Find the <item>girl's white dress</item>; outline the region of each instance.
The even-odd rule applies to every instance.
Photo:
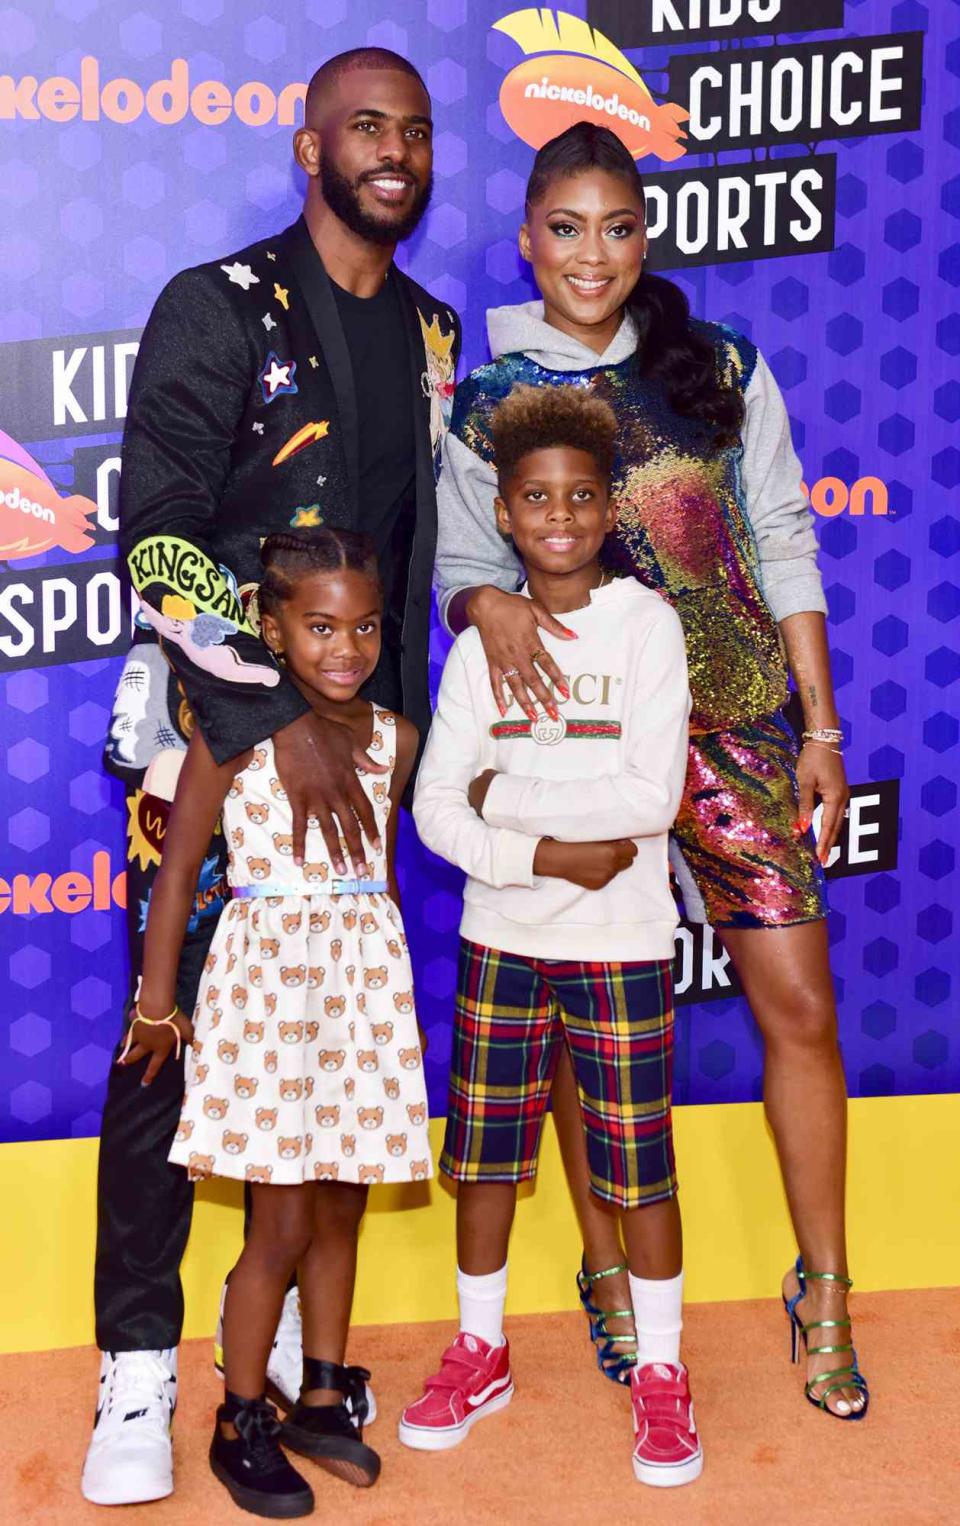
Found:
[[[234,779],[224,806],[223,825],[229,848],[228,881],[237,891],[217,925],[201,981],[181,1119],[169,1157],[196,1179],[216,1175],[275,1185],[321,1180],[373,1183],[425,1179],[432,1174],[423,1065],[416,1024],[411,966],[400,911],[385,891],[341,891],[318,828],[308,828],[305,864],[292,862],[292,814],[278,779],[271,739],[257,747],[249,764]],[[390,807],[389,786],[396,755],[396,723],[393,714],[376,708],[370,753],[389,766],[389,775],[360,774],[384,844]],[[386,856],[368,848],[371,881],[387,880]]]

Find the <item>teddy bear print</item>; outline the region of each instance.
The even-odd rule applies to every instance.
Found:
[[[193,1040],[192,1047],[194,1058],[197,1059],[202,1055],[204,1046],[202,1041],[195,1039]]]
[[[219,1121],[225,1117],[229,1107],[228,1099],[208,1095],[203,1100],[203,1112],[206,1117]]]
[[[236,1095],[242,1099],[247,1100],[254,1096],[258,1088],[258,1082],[257,1078],[237,1075],[234,1081],[234,1090]]]
[[[359,1181],[360,1185],[378,1184],[383,1182],[384,1178],[384,1168],[383,1164],[371,1165],[361,1165],[359,1169]]]
[[[238,1155],[243,1153],[246,1149],[248,1138],[247,1134],[224,1130],[222,1137],[222,1145],[225,1152],[231,1155]]]
[[[315,1118],[318,1125],[323,1128],[330,1128],[335,1127],[339,1124],[341,1110],[339,1105],[316,1106],[315,1113]]]
[[[387,969],[384,965],[371,968],[365,968],[363,974],[364,985],[369,989],[382,989],[387,983]]]
[[[360,917],[360,927],[361,933],[369,935],[378,930],[379,924],[375,916],[371,913],[362,913]]]
[[[208,1007],[212,1008],[216,1007],[220,997],[220,988],[212,985],[208,987],[206,995],[206,1003]]]
[[[360,1107],[357,1111],[358,1122],[363,1129],[374,1130],[381,1128],[383,1124],[383,1107],[367,1108]]]
[[[302,919],[300,912],[282,914],[281,921],[284,934],[291,935],[299,931],[301,927]]]
[[[257,1108],[255,1115],[256,1126],[260,1129],[265,1131],[269,1131],[275,1129],[277,1118],[277,1109]]]
[[[279,1037],[284,1044],[301,1043],[303,1036],[303,1025],[302,1021],[286,1022],[281,1020],[278,1025]]]
[[[248,1182],[264,1184],[269,1184],[272,1180],[273,1169],[271,1165],[247,1165],[245,1169],[245,1178]]]
[[[288,797],[282,786],[278,778],[271,778],[269,782],[270,791],[275,798],[286,803]]]
[[[269,859],[261,857],[248,856],[246,860],[248,871],[252,879],[259,882],[266,881],[271,871],[271,863]]]
[[[245,806],[246,815],[251,824],[262,825],[267,821],[269,816],[269,807],[267,803],[258,801],[246,801]]]
[[[231,988],[231,1000],[234,1007],[240,1010],[244,1009],[247,1003],[248,995],[247,989],[238,983]]]
[[[277,993],[265,993],[263,999],[264,1011],[268,1017],[272,1017],[276,1014],[277,1000]]]
[[[314,1078],[308,1075],[308,1076],[304,1078],[304,1096],[308,1099],[312,1097],[314,1089]]]
[[[343,1016],[346,1009],[346,1001],[344,997],[340,996],[335,997],[331,996],[324,999],[324,1013],[329,1018],[339,1018]]]
[[[400,1095],[400,1084],[398,1078],[384,1078],[383,1084],[386,1097],[390,1100],[398,1100]]]
[[[316,1042],[319,1035],[319,1020],[308,1020],[305,1024],[305,1038],[308,1043]]]
[[[264,1037],[264,1023],[261,1021],[255,1021],[248,1019],[244,1021],[243,1032],[243,1038],[246,1043],[253,1044],[258,1044],[262,1042]]]
[[[393,1001],[396,1011],[403,1015],[409,1015],[414,1011],[413,992],[411,991],[393,993]]]
[[[294,1137],[281,1137],[277,1141],[278,1153],[282,1159],[289,1160],[299,1158],[302,1148],[302,1138],[298,1136]]]
[[[395,939],[388,939],[386,945],[388,953],[394,958],[401,958],[402,952],[399,942]]]
[[[272,1050],[264,1053],[264,1069],[267,1074],[276,1074],[278,1063],[278,1051]]]
[[[352,1101],[355,1094],[355,1081],[351,1076],[344,1079],[344,1094],[348,1101]]]
[[[375,729],[372,734],[371,740],[367,750],[372,752],[382,750],[383,746],[383,735],[381,731]]]
[[[345,968],[344,972],[348,983],[352,986],[354,983],[356,972],[356,968],[353,964],[349,964]]]
[[[214,1165],[214,1156],[191,1151],[188,1157],[188,1175],[192,1181],[212,1174]]]
[[[329,867],[325,862],[305,862],[302,867],[302,871],[307,884],[318,884],[323,883],[328,879]],[[322,930],[329,925],[329,912],[325,913],[326,921]],[[311,917],[311,930],[315,930],[313,926],[313,917]]]
[[[267,753],[265,747],[255,747],[250,761],[246,766],[249,771],[258,771],[262,769],[266,762]]]
[[[198,1085],[203,1084],[206,1080],[208,1075],[209,1067],[207,1063],[202,1063],[194,1067],[192,1079],[192,1085]]]
[[[204,964],[204,971],[208,974],[212,973],[217,964],[217,954],[211,951],[206,957]],[[213,1004],[208,1002],[209,1005]]]
[[[310,917],[310,931],[314,933],[327,931],[329,927],[331,918],[331,914],[328,909],[324,909],[318,912],[311,910]]]
[[[234,799],[238,798],[244,794],[244,781],[240,775],[234,777],[229,788],[228,793],[229,798]]]
[[[411,1179],[415,1181],[428,1179],[429,1173],[429,1161],[425,1158],[420,1160],[410,1161],[410,1167]]]
[[[324,967],[320,966],[310,966],[308,969],[308,976],[307,983],[309,989],[318,989],[323,983],[326,973]]]
[[[244,829],[241,827],[231,829],[230,835],[232,848],[237,849],[242,848],[244,843]]]
[[[292,835],[288,835],[277,833],[272,833],[272,839],[275,849],[279,854],[288,856],[292,855],[293,849],[293,842]]]
[[[175,1139],[181,1142],[187,1140],[191,1137],[194,1130],[194,1120],[190,1119],[181,1119],[176,1130]]]
[[[357,1065],[360,1070],[368,1073],[376,1071],[379,1067],[379,1061],[375,1050],[358,1050],[356,1055]]]
[[[218,1043],[217,1048],[217,1054],[222,1063],[231,1065],[236,1063],[239,1051],[237,1043],[229,1041],[225,1039],[221,1039]]]
[[[378,1046],[386,1044],[392,1040],[394,1032],[394,1025],[392,1021],[387,1021],[381,1024],[371,1024],[371,1031],[375,1042]]]
[[[321,1181],[336,1181],[339,1177],[339,1164],[336,1162],[315,1162],[313,1169],[315,1179]]]
[[[386,782],[382,780],[376,780],[373,785],[373,797],[376,802],[381,804],[386,801],[388,794],[388,788]]]
[[[343,925],[346,930],[351,931],[355,928],[357,920],[357,913],[352,907],[343,912]]]
[[[303,1084],[301,1079],[281,1079],[279,1086],[279,1093],[281,1102],[297,1101],[301,1100],[303,1091]]]
[[[237,962],[237,956],[235,953],[231,952],[228,956],[225,968],[225,973],[230,974],[236,966]]]
[[[365,1016],[367,1013],[367,1002],[365,993],[361,991],[356,994],[356,1006],[358,1011]]]
[[[259,948],[260,956],[264,961],[278,957],[279,952],[279,939],[260,938],[259,943]]]
[[[391,1156],[396,1157],[404,1155],[407,1150],[407,1136],[405,1132],[400,1134],[387,1134],[385,1140],[387,1151]]]
[[[345,1050],[320,1050],[318,1056],[318,1062],[321,1069],[327,1072],[339,1071],[343,1066],[346,1055]]]
[[[288,966],[280,965],[280,980],[285,987],[292,988],[298,987],[304,984],[306,977],[306,965]]]
[[[406,1109],[410,1123],[414,1126],[422,1126],[426,1121],[426,1108],[423,1103],[407,1104]]]
[[[215,1030],[219,1025],[222,1019],[223,1013],[222,1008],[216,1007],[210,1015],[209,1026],[211,1030]]]
[[[342,955],[342,940],[339,938],[333,938],[330,944],[330,952],[331,958],[335,961],[339,961]]]
[[[356,1149],[356,1142],[355,1135],[341,1134],[340,1139],[341,1150],[344,1156],[350,1158],[354,1157]]]
[[[252,964],[247,966],[247,975],[250,985],[258,989],[262,987],[263,979],[263,971],[261,966]]]
[[[418,1047],[413,1047],[409,1048],[401,1048],[398,1052],[400,1062],[403,1068],[411,1071],[418,1069],[421,1063],[421,1055]]]

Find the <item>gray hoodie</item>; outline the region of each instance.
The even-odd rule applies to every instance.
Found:
[[[792,445],[787,414],[779,388],[761,355],[746,388],[741,473],[745,507],[755,539],[761,590],[776,622],[801,611],[826,612],[811,511],[801,485],[801,466]],[[458,590],[488,583],[513,592],[524,578],[513,548],[497,531],[493,508],[496,491],[496,471],[451,431],[446,434],[437,499],[439,521],[435,579],[441,618],[446,626],[449,602]],[[627,314],[606,351],[600,355],[544,321],[542,300],[488,310],[488,341],[493,358],[522,351],[544,368],[556,371],[579,371],[620,364],[635,350],[637,334],[633,319]]]

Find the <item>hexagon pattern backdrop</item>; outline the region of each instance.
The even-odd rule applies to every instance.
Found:
[[[956,887],[960,575],[959,320],[960,252],[960,7],[955,0],[846,0],[840,31],[774,38],[777,43],[911,31],[925,34],[921,128],[816,145],[838,157],[833,251],[690,268],[677,274],[696,311],[744,330],[764,350],[784,390],[808,482],[878,477],[888,488],[887,514],[834,512],[818,518],[838,689],[853,782],[900,779],[901,816],[897,868],[833,881],[831,931],[845,1062],[854,1095],[958,1090]],[[0,8],[0,268],[0,354],[5,376],[30,376],[30,341],[64,339],[66,355],[104,334],[140,329],[162,284],[181,267],[220,256],[294,220],[300,195],[285,126],[150,120],[69,119],[51,85],[38,112],[25,79],[79,81],[84,57],[98,60],[102,84],[124,75],[146,88],[185,58],[191,81],[264,81],[278,92],[334,53],[365,42],[394,48],[415,60],[431,89],[436,117],[436,186],[431,212],[401,258],[419,280],[464,314],[466,367],[485,360],[484,309],[532,295],[514,243],[532,151],[514,136],[497,106],[501,79],[520,60],[515,44],[490,26],[510,9],[509,0],[297,0],[279,7],[243,0],[32,0]],[[1,873],[7,888],[21,874],[20,893],[0,895],[0,959],[6,994],[1,1022],[0,1139],[94,1135],[127,981],[121,893],[126,846],[121,790],[101,772],[100,756],[119,655],[69,664],[42,656],[40,635],[30,667],[3,654]],[[402,870],[434,1109],[443,1113],[459,903],[457,874],[429,858],[404,829]],[[703,1103],[757,1098],[761,1052],[743,1001],[723,998],[680,1009],[676,1100]],[[46,580],[42,612],[19,597],[20,624],[2,590],[14,580],[36,590],[52,566],[69,576],[110,554],[108,532],[79,557],[58,549],[6,564],[0,591],[0,634],[67,624],[62,585]],[[38,427],[16,439],[63,495],[75,489],[78,439]],[[669,58],[685,52],[769,45],[768,38],[636,48],[629,54],[657,96],[665,92]],[[0,429],[32,413],[9,386],[0,397]],[[85,425],[84,447],[119,441],[119,428],[104,411],[103,434]],[[685,159],[683,168],[751,159],[741,150]],[[92,879],[93,901],[79,909],[72,873]],[[667,178],[673,167],[649,157],[639,167]],[[445,643],[436,632],[432,654],[437,677]],[[774,150],[772,157],[810,152],[809,145]]]

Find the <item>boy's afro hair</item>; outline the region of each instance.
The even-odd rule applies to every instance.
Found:
[[[495,462],[501,483],[514,471],[521,458],[531,452],[555,446],[571,447],[591,455],[603,476],[610,477],[616,452],[617,423],[613,410],[608,403],[584,388],[566,384],[535,386],[518,384],[494,410],[490,423]]]

